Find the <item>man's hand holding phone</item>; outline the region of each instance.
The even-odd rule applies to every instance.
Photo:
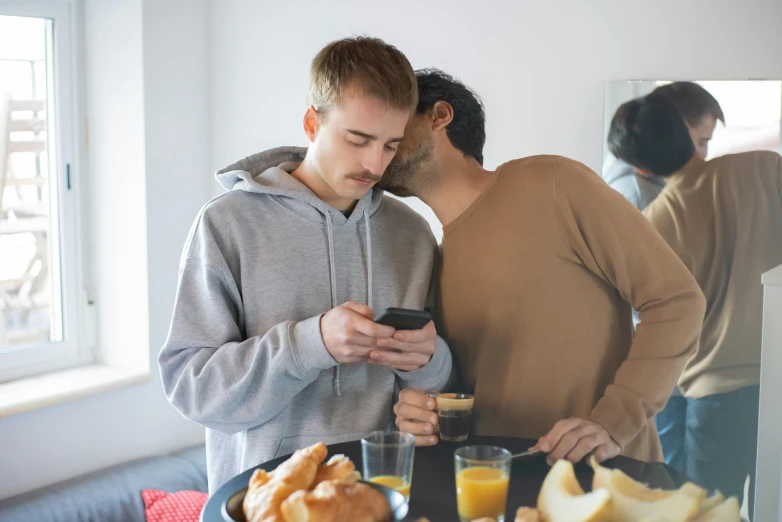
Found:
[[[369,362],[375,364],[382,364],[403,371],[415,371],[428,364],[435,352],[437,335],[435,327],[428,313],[413,310],[395,309],[389,309],[380,314],[375,320],[382,323],[394,324],[398,327],[420,327],[416,329],[397,329],[390,338],[380,338],[375,342],[378,349],[370,352]]]
[[[390,340],[395,333],[395,328],[377,323],[373,319],[375,315],[372,309],[365,305],[354,302],[347,302],[342,305],[335,307],[321,317],[320,325],[321,333],[326,348],[338,363],[342,364],[362,362],[369,360],[370,353],[377,348],[377,341],[386,339]]]

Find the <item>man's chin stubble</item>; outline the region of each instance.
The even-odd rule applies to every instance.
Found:
[[[415,197],[415,191],[406,185],[395,184],[393,181],[387,183],[383,183],[383,179],[377,186],[377,187],[398,197]]]

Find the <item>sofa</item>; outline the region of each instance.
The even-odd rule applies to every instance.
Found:
[[[204,444],[169,454],[140,459],[95,472],[17,496],[0,500],[0,522],[146,522],[144,505],[141,494],[142,490],[153,489],[174,493],[180,491],[194,491],[207,492],[206,458]]]

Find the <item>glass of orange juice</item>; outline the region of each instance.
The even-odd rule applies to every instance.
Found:
[[[486,517],[494,518],[499,522],[504,522],[506,507],[511,466],[511,453],[505,449],[493,446],[466,446],[456,450],[455,455],[457,506],[461,522],[468,522],[475,519]]]
[[[410,433],[375,431],[362,440],[363,476],[364,480],[393,488],[402,493],[409,501],[412,480],[415,444],[415,436]]]

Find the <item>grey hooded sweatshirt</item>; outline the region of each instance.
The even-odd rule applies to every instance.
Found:
[[[164,390],[171,404],[186,418],[206,426],[209,494],[234,476],[251,467],[320,441],[330,444],[356,440],[374,430],[383,429],[393,421],[393,402],[400,388],[411,387],[426,391],[440,391],[449,379],[452,363],[448,347],[440,337],[430,363],[415,372],[404,372],[366,363],[339,365],[325,347],[320,330],[321,314],[349,300],[367,304],[377,312],[387,307],[423,309],[431,303],[436,242],[426,221],[404,204],[374,188],[359,201],[349,217],[320,200],[307,187],[289,175],[302,160],[307,149],[283,147],[253,155],[216,173],[219,181],[229,191],[205,205],[192,227],[183,250],[173,320],[159,360]]]
[[[660,193],[665,187],[665,182],[663,177],[656,175],[652,175],[646,176],[636,172],[632,166],[620,159],[616,158],[604,176],[607,184],[620,193],[636,207],[640,210],[644,210]]]

